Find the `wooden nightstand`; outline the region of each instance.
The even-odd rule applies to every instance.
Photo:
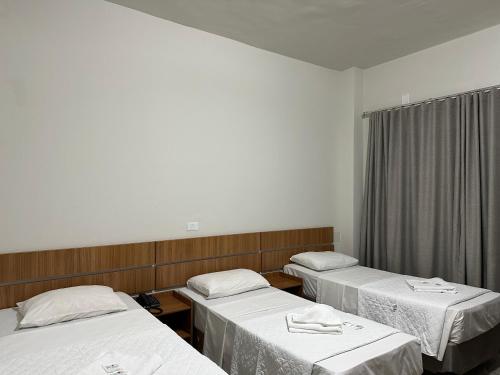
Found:
[[[154,293],[154,296],[160,301],[162,312],[160,313],[151,313],[156,317],[165,324],[166,324],[187,342],[192,343],[193,322],[192,307],[191,301],[177,292],[175,291],[166,291],[162,292]]]
[[[302,296],[303,282],[302,278],[297,277],[292,275],[289,275],[280,271],[269,273],[262,275],[270,282],[271,286],[288,292],[294,294],[298,296]]]

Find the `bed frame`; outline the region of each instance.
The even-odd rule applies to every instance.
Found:
[[[445,354],[442,361],[438,361],[436,358],[423,355],[423,361],[424,369],[434,373],[447,373],[464,374],[483,363],[498,356],[500,352],[500,324],[490,330],[474,338],[459,344],[448,342]]]
[[[269,272],[281,269],[288,261],[291,255],[304,251],[333,250],[333,227],[314,228],[235,234],[138,243],[53,250],[8,253],[0,254],[0,309],[12,307],[19,302],[46,291],[70,286],[100,284],[132,295],[137,293],[171,289],[183,286],[190,277],[200,274],[238,268],[247,268],[259,272]]]

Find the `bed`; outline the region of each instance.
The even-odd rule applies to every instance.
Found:
[[[492,357],[500,350],[500,294],[489,291],[482,291],[476,296],[448,306],[445,319],[446,339],[445,346],[441,348],[441,356],[436,353],[429,354],[424,351],[424,366],[432,371],[448,371],[458,373],[463,373]],[[397,305],[399,297],[391,291],[391,285],[402,284],[407,276],[360,266],[355,266],[328,271],[316,271],[297,264],[289,264],[284,266],[284,273],[303,278],[303,289],[306,297],[321,303],[325,303],[343,311],[361,315],[391,325],[390,314],[373,315],[360,310],[366,290],[375,284],[380,288],[385,284],[387,295],[393,299],[393,304]],[[383,310],[379,305],[378,310]]]
[[[142,358],[146,362],[153,354],[161,360],[161,367],[153,374],[186,374],[221,375],[225,373],[211,361],[199,353],[170,329],[137,304],[131,297],[123,293],[117,293],[122,301],[128,306],[128,310],[96,317],[71,321],[38,328],[17,330],[18,314],[14,308],[0,310],[0,374],[78,374],[104,353],[117,353],[134,358]]]
[[[288,333],[285,318],[287,313],[301,310],[315,303],[271,287],[268,287],[222,298],[206,299],[202,294],[184,287],[178,291],[193,301],[195,315],[194,320],[195,328],[203,334],[203,353],[229,373],[242,375],[251,374],[325,374],[348,375],[373,373],[396,374],[422,374],[422,367],[419,342],[413,337],[388,327],[350,314],[339,312],[346,324],[343,335],[311,334]]]

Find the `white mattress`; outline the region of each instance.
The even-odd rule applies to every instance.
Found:
[[[195,327],[205,333],[204,353],[208,356],[220,361],[224,369],[230,373],[246,374],[245,371],[232,371],[231,359],[242,354],[232,352],[241,340],[233,338],[238,335],[233,326],[240,327],[254,336],[257,344],[267,340],[261,333],[267,322],[300,306],[311,306],[311,302],[274,288],[265,288],[228,297],[208,300],[198,293],[186,288],[178,290],[183,294],[194,301],[195,315]],[[395,374],[421,374],[422,368],[419,342],[412,336],[395,331],[391,334],[379,340],[321,360],[314,363],[312,374],[359,374],[374,373]],[[266,341],[268,352],[286,352],[281,361],[288,364],[301,355],[300,346],[309,345],[314,350],[319,350],[323,344],[334,337],[337,340],[347,340],[346,336],[296,334],[288,333],[285,327],[285,341],[289,341],[288,350]],[[373,322],[349,314],[345,314],[349,319],[368,325],[367,330]],[[253,363],[257,361],[251,353],[252,347],[244,354],[248,362]],[[275,339],[274,332],[269,335]],[[287,326],[283,318],[283,327]]]
[[[39,328],[16,330],[17,322],[17,315],[14,309],[0,310],[0,374],[39,375],[52,374],[76,374],[103,354],[109,352],[117,352],[125,355],[142,356],[146,357],[156,354],[162,359],[163,365],[154,373],[159,375],[172,374],[180,375],[199,374],[221,375],[225,373],[211,361],[199,353],[170,329],[137,304],[132,298],[125,294],[119,293],[120,298],[129,306],[129,310],[97,317],[72,321]]]
[[[469,340],[487,331],[500,323],[500,293],[490,292],[467,301],[462,302],[449,307],[450,311],[456,312],[451,331],[449,341],[458,344]],[[394,274],[388,272],[360,266],[355,266],[344,269],[318,272],[296,264],[289,264],[284,266],[284,272],[299,277],[303,279],[303,289],[306,296],[314,300],[317,298],[318,278],[327,273],[330,279],[334,278],[336,282],[352,290],[371,281],[379,280]],[[348,305],[357,303],[357,299],[351,298],[347,301],[347,293],[343,294],[339,297],[345,301],[339,302]],[[348,311],[355,311],[355,306],[349,306]],[[349,270],[349,277],[346,277],[346,273],[342,270]],[[335,278],[336,273],[339,277]]]

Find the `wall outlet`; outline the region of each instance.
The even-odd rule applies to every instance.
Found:
[[[199,222],[188,222],[187,225],[187,231],[198,231],[199,229]]]

